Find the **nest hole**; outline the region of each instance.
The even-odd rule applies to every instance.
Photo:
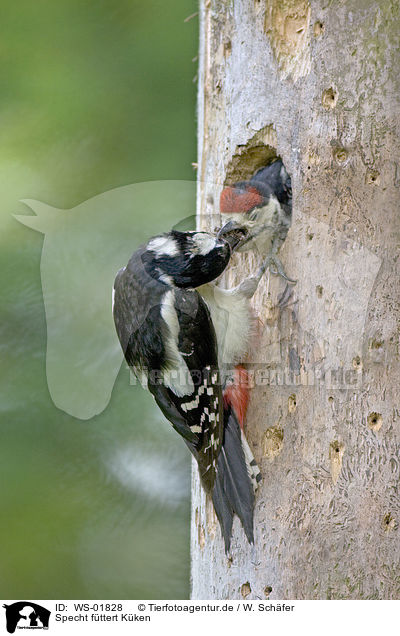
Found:
[[[281,158],[277,151],[277,144],[276,131],[272,125],[267,125],[250,138],[246,144],[237,146],[233,155],[227,166],[226,171],[224,185],[232,185],[238,182],[249,180],[260,169],[266,167]]]

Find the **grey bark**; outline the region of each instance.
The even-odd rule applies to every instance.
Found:
[[[264,477],[255,504],[255,546],[249,546],[236,519],[230,557],[225,555],[218,523],[193,470],[192,537],[192,598],[324,599],[329,598],[376,599],[400,598],[399,401],[399,270],[398,266],[399,228],[399,3],[391,0],[251,0],[202,0],[200,11],[198,210],[200,227],[213,228],[222,184],[248,176],[275,155],[280,156],[293,179],[293,222],[280,255],[288,274],[299,281],[290,294],[281,278],[265,275],[253,302],[260,324],[248,360],[256,375],[245,430]],[[237,255],[226,282],[230,285],[256,269],[260,255]]]

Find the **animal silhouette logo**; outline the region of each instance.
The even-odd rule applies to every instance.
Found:
[[[3,606],[6,611],[6,627],[8,632],[12,634],[17,628],[22,629],[48,629],[50,616],[51,612],[42,606],[30,601],[20,601],[9,605],[5,604]]]
[[[171,229],[171,225],[177,225],[194,213],[196,183],[191,181],[153,181],[125,186],[100,194],[70,209],[58,209],[39,201],[23,200],[37,215],[14,215],[19,222],[44,234],[41,262],[41,278],[47,330],[46,372],[49,391],[55,405],[72,416],[85,420],[102,412],[108,404],[123,357],[114,326],[111,305],[113,283],[117,271],[126,264],[134,250],[151,236]]]

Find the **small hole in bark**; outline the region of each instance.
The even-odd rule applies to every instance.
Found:
[[[395,520],[390,513],[389,513],[384,516],[383,521],[383,525],[385,532],[389,532],[394,529],[396,525],[396,521]]]
[[[232,44],[231,40],[227,39],[225,39],[223,44],[224,54],[225,56],[230,55],[232,48]]]
[[[291,394],[288,399],[288,409],[289,413],[293,413],[296,409],[297,405],[296,399],[296,395],[295,394]]]
[[[333,87],[329,87],[331,88],[324,90],[322,95],[322,99],[321,99],[323,107],[327,110],[335,108],[337,102],[338,96],[338,94]]]
[[[381,414],[376,412],[372,412],[368,415],[367,419],[367,423],[370,429],[374,431],[379,431],[382,426],[383,422],[383,419]]]
[[[334,401],[334,398],[331,396],[328,397],[328,402],[331,403],[335,402]]]
[[[271,587],[273,586],[267,586],[264,588],[264,592],[265,598],[269,598],[270,593],[271,593],[273,588]]]
[[[348,158],[348,153],[346,149],[342,147],[341,147],[334,149],[333,155],[336,162],[340,164],[344,164]]]
[[[339,478],[342,466],[342,462],[345,449],[344,444],[336,440],[331,442],[329,450],[330,463],[331,471],[331,475],[333,483],[336,484]]]
[[[323,294],[323,287],[320,285],[319,284],[316,288],[316,292],[318,297],[321,298]]]
[[[307,238],[310,242],[313,239],[314,235],[313,233],[309,233],[307,234]]]
[[[367,184],[372,185],[379,185],[380,181],[380,175],[378,171],[374,170],[370,170],[366,173],[366,177],[365,180]]]
[[[245,582],[247,583],[242,584],[241,589],[241,594],[243,598],[247,598],[251,592],[251,587],[249,582]]]
[[[336,454],[338,454],[342,451],[344,450],[344,446],[338,441],[333,441],[330,446],[331,450],[332,451]]]
[[[362,365],[360,355],[359,357],[358,355],[354,357],[352,361],[353,368],[358,369],[360,369]]]
[[[322,22],[320,21],[316,21],[314,24],[314,30],[313,28],[314,34],[314,36],[317,37],[321,36],[324,33],[325,29],[325,28]]]

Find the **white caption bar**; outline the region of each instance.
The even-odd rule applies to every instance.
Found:
[[[345,634],[360,633],[366,636],[392,631],[392,627],[397,624],[400,610],[400,601],[282,601],[256,600],[234,601],[204,601],[154,600],[132,601],[128,600],[100,601],[65,600],[39,600],[31,601],[7,600],[1,602],[1,606],[0,633],[12,633],[27,636],[35,630],[35,636],[46,635],[82,636],[89,634],[143,634],[150,636],[171,631],[174,635],[203,634],[205,630],[218,634],[220,630],[234,630],[238,634],[241,630],[266,629],[268,633],[293,634],[295,630],[310,636],[337,636],[338,632]]]

